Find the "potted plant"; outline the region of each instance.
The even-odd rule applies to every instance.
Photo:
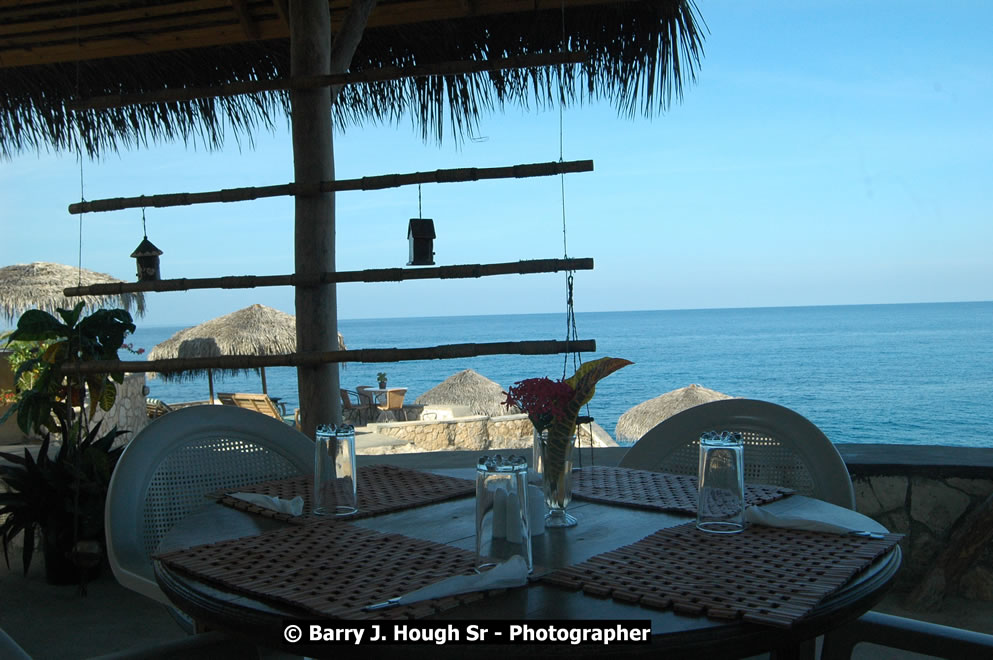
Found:
[[[380,389],[386,389],[387,385],[387,376],[385,372],[378,372],[377,377],[378,384]]]
[[[48,454],[53,434],[45,433],[36,459],[27,448],[22,456],[0,451],[0,456],[12,465],[0,465],[0,476],[6,483],[8,491],[0,494],[0,536],[8,569],[10,564],[9,545],[18,534],[23,532],[22,562],[24,573],[28,572],[34,554],[36,531],[41,530],[46,579],[50,584],[69,584],[85,578],[88,572],[94,572],[103,560],[104,537],[104,508],[110,477],[124,446],[113,448],[114,440],[126,431],[114,430],[99,436],[100,424],[96,424],[79,442],[63,441],[53,457]]]
[[[8,336],[7,345],[17,344],[24,353],[14,377],[17,392],[15,401],[0,423],[14,414],[23,433],[39,433],[43,439],[35,459],[26,449],[24,455],[0,454],[11,465],[0,468],[0,477],[7,483],[7,492],[0,494],[0,539],[9,566],[8,546],[19,533],[24,532],[23,563],[26,574],[34,552],[35,530],[41,529],[48,581],[57,583],[75,580],[88,565],[101,562],[104,547],[103,508],[110,476],[122,449],[112,449],[115,438],[125,432],[113,430],[99,437],[99,424],[89,429],[87,409],[81,405],[88,391],[90,399],[89,416],[99,407],[109,411],[117,397],[116,383],[123,382],[123,373],[74,374],[71,365],[76,361],[115,360],[126,335],[136,329],[125,309],[99,310],[81,319],[82,302],[71,310],[57,309],[61,320],[46,312],[30,309],[20,317],[15,331]],[[55,435],[61,443],[53,458],[48,454]],[[72,569],[65,567],[66,559],[74,563]]]

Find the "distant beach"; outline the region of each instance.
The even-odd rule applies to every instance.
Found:
[[[597,354],[582,355],[583,361],[606,355],[630,359],[635,363],[600,382],[589,412],[613,436],[618,417],[633,405],[693,382],[735,396],[769,400],[794,409],[816,423],[834,442],[993,446],[993,302],[590,313],[576,314],[580,337],[597,340]],[[343,320],[338,323],[349,348],[424,346],[454,343],[564,338],[564,314]],[[557,378],[573,373],[573,356],[488,356],[468,359],[423,361],[392,364],[347,364],[340,373],[343,388],[375,384],[377,371],[386,371],[391,385],[408,388],[408,402],[458,371],[469,367],[506,387],[523,378],[542,376]],[[168,402],[207,399],[207,378],[181,382],[148,381],[152,396]],[[293,368],[266,369],[269,394],[280,398],[291,412],[298,404],[296,374]],[[215,373],[215,387],[227,391],[261,392],[261,381],[255,373],[220,379]],[[182,328],[144,328],[139,321],[132,343],[147,350]]]

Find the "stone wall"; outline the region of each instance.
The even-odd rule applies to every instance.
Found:
[[[483,451],[494,449],[531,449],[533,438],[533,426],[525,413],[495,417],[490,417],[482,415],[447,419],[379,423],[369,424],[368,430],[403,442],[383,450],[391,453],[406,453],[462,450]],[[602,429],[594,427],[594,446],[612,446],[616,445]],[[579,433],[579,443],[589,445],[589,431],[581,426]]]
[[[993,602],[993,528],[982,521],[981,513],[989,520],[993,503],[993,449],[973,447],[886,445],[836,445],[852,476],[858,511],[875,519],[892,531],[906,535],[902,542],[903,564],[896,581],[896,589],[909,591],[906,606],[916,609],[928,609],[938,606],[942,594]],[[961,555],[961,562],[966,568],[957,576],[937,571],[953,555]],[[969,551],[972,547],[978,548],[974,558]]]
[[[144,373],[125,374],[124,382],[117,385],[117,398],[111,410],[104,412],[98,408],[93,418],[93,422],[102,421],[101,432],[105,432],[115,428],[131,432],[117,438],[115,446],[127,443],[141,430],[146,426],[149,421],[146,410],[146,382]]]
[[[936,561],[968,514],[984,502],[993,491],[993,478],[935,477],[903,475],[853,476],[858,511],[873,518],[891,530],[905,535],[901,545],[904,555],[902,568],[897,580],[897,588],[911,589],[919,584]],[[955,591],[966,598],[993,601],[993,549],[987,547],[978,560],[963,576]]]

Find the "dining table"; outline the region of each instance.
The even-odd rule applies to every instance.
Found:
[[[641,643],[618,644],[524,641],[509,647],[505,638],[432,644],[434,657],[518,655],[538,657],[626,657],[663,653],[665,658],[732,658],[771,652],[774,657],[812,657],[814,639],[860,616],[883,597],[901,565],[899,537],[863,515],[774,487],[752,491],[763,511],[788,516],[840,515],[858,534],[833,534],[750,525],[741,535],[708,534],[695,529],[690,507],[661,510],[642,491],[660,484],[668,497],[692,498],[692,479],[606,466],[588,466],[575,474],[575,495],[568,511],[578,519],[577,527],[546,530],[532,537],[534,569],[525,586],[466,594],[370,612],[364,606],[389,599],[452,572],[470,572],[475,558],[475,453],[465,452],[463,467],[425,468],[425,455],[359,456],[359,515],[351,519],[290,518],[253,505],[224,502],[226,494],[215,494],[162,538],[154,563],[155,579],[171,602],[205,628],[218,629],[263,646],[310,657],[339,657],[347,644],[349,654],[376,656],[411,648],[392,638],[355,646],[355,640],[286,641],[288,622],[409,622],[464,624],[601,627],[617,623],[651,632]],[[258,491],[287,497],[307,490],[308,475],[299,479],[260,486]]]

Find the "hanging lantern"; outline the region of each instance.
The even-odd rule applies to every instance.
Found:
[[[432,219],[411,218],[408,227],[409,257],[408,266],[434,265],[433,241],[436,236]]]
[[[159,256],[164,253],[148,240],[145,212],[144,207],[142,211],[143,239],[136,249],[132,252],[131,257],[136,259],[137,265],[137,278],[138,282],[156,281],[160,280]]]
[[[146,235],[136,249],[132,252],[131,257],[136,259],[137,267],[137,278],[139,282],[152,281],[160,281],[160,275],[159,256],[164,253],[148,240]]]

